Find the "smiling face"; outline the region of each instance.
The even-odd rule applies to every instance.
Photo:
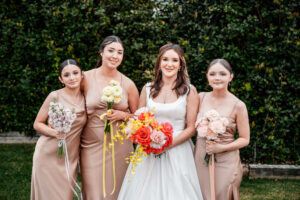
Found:
[[[102,65],[106,66],[110,68],[117,68],[121,63],[123,59],[124,49],[120,43],[116,42],[113,42],[109,44],[105,46],[105,47],[101,53],[102,61]]]
[[[180,65],[180,59],[178,54],[172,49],[168,50],[161,56],[160,64],[160,68],[162,72],[162,75],[169,78],[176,77],[177,77],[178,70],[179,70],[181,66]]]
[[[67,88],[71,88],[72,89],[80,87],[80,85],[82,78],[82,74],[81,69],[77,66],[72,64],[68,64],[70,65],[67,65],[62,69],[61,74],[59,77],[59,79]]]
[[[226,88],[227,90],[228,85],[232,79],[233,78],[233,74],[232,74],[220,63],[216,63],[210,67],[207,73],[207,79],[210,86],[214,89],[222,89]]]

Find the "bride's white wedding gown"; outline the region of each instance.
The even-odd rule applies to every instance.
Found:
[[[160,157],[156,157],[152,154],[148,155],[136,168],[136,174],[130,174],[131,164],[129,166],[118,197],[118,200],[201,200],[202,196],[193,156],[193,145],[190,139],[189,140],[163,153]],[[147,97],[147,106],[151,111],[153,107],[155,110],[154,115],[159,123],[168,122],[172,124],[173,128],[173,139],[177,136],[184,130],[186,122],[186,95],[181,96],[173,103],[164,104],[155,102],[149,97],[150,89],[149,84],[146,85]]]

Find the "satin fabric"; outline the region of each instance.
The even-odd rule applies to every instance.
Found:
[[[95,69],[85,72],[86,80],[89,81],[89,88],[86,95],[88,115],[88,121],[83,133],[81,140],[81,161],[82,187],[84,200],[116,200],[125,175],[128,165],[125,160],[133,149],[133,145],[129,140],[125,140],[123,145],[116,141],[115,146],[115,155],[116,177],[116,191],[111,195],[110,194],[113,189],[113,184],[112,157],[111,151],[106,154],[106,194],[107,194],[106,198],[103,197],[102,182],[102,171],[103,161],[102,163],[103,153],[104,129],[105,121],[99,119],[99,116],[107,111],[107,104],[101,101],[102,89],[108,85],[99,85],[101,80],[97,82],[96,69]],[[125,92],[126,82],[125,77],[122,75],[120,84],[123,89],[123,96],[120,103],[114,105],[112,108],[124,111],[128,111],[129,109],[127,93]],[[116,131],[116,124],[122,123],[120,122],[113,123],[114,131]],[[112,140],[109,133],[106,140],[109,142]]]
[[[69,184],[67,177],[65,165],[65,157],[57,158],[57,152],[59,140],[53,137],[41,135],[36,144],[35,151],[33,157],[33,163],[31,185],[31,200],[73,200],[73,192]],[[72,125],[69,133],[67,133],[66,139],[70,168],[69,172],[71,177],[75,180],[77,179],[79,154],[80,138],[82,131],[86,121],[86,115],[83,96],[80,103],[77,105],[70,101],[66,95],[64,94],[62,90],[59,90],[49,94],[41,108],[42,112],[48,113],[50,101],[53,101],[53,97],[66,108],[72,109],[75,108],[76,118]],[[72,180],[71,184],[73,188],[75,184]]]
[[[215,154],[214,172],[215,194],[216,200],[239,200],[239,189],[242,179],[242,167],[239,154],[239,150],[232,151],[228,151]],[[197,136],[197,140],[194,153],[196,166],[200,184],[204,200],[210,200],[210,183],[209,170],[208,165],[204,159],[206,154],[206,139]],[[235,107],[235,106],[231,109],[231,113],[226,117],[230,124],[226,127],[226,131],[223,135],[218,135],[216,142],[222,144],[226,144],[230,143],[234,141],[234,134],[236,131],[236,122],[231,116]],[[206,108],[200,106],[200,117],[205,112]]]

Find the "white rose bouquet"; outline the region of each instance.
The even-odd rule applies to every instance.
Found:
[[[122,95],[122,89],[119,82],[112,80],[111,80],[108,87],[107,85],[103,90],[103,94],[100,100],[106,103],[107,103],[107,113],[104,114],[100,116],[100,119],[104,119],[105,116],[111,113],[110,109],[111,110],[114,103],[118,103],[121,101]],[[110,122],[109,120],[105,120],[105,126],[104,131],[105,133],[109,133],[110,132],[110,128],[109,124]]]

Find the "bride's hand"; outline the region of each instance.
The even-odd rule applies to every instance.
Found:
[[[111,124],[115,122],[120,120],[124,120],[126,117],[127,116],[125,112],[123,111],[111,109],[111,114],[106,115],[106,119],[109,120],[110,120],[110,124]]]
[[[224,145],[214,142],[216,141],[211,141],[207,140],[206,143],[206,153],[210,155],[215,153],[219,153],[224,151]]]
[[[158,153],[154,152],[155,157],[156,156],[160,155],[164,153],[170,149],[170,147],[165,147],[163,151]]]

